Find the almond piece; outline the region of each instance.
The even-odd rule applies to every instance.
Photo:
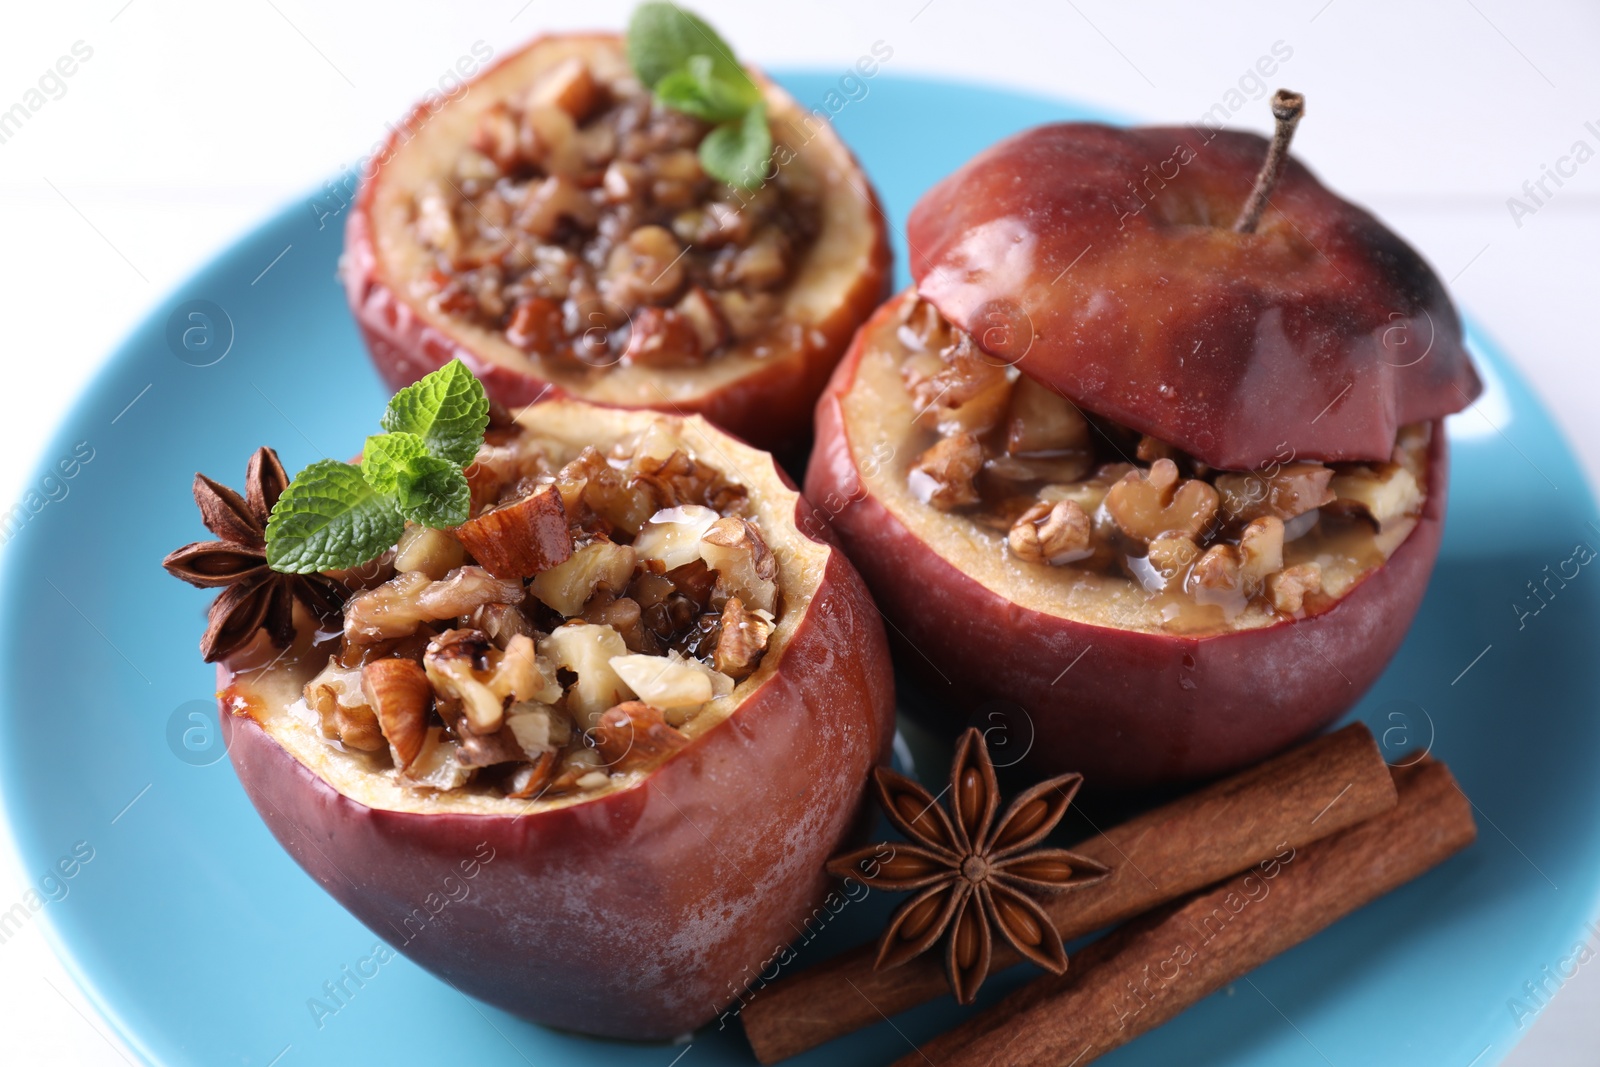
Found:
[[[362,689],[376,716],[384,737],[389,743],[396,766],[403,771],[408,770],[421,752],[427,733],[427,720],[434,693],[421,664],[409,659],[386,658],[369,662],[362,669]]]
[[[515,502],[493,509],[455,528],[455,536],[485,570],[497,579],[508,580],[534,576],[571,558],[573,546],[561,497],[554,486],[547,485]]]
[[[602,713],[591,735],[597,752],[612,771],[623,772],[652,763],[680,749],[687,744],[687,737],[666,722],[660,710],[642,702],[628,701],[616,705]]]

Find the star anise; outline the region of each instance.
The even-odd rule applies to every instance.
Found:
[[[326,576],[285,574],[269,569],[266,556],[265,529],[273,506],[290,481],[274,450],[263,446],[256,451],[248,463],[245,496],[197,472],[192,490],[204,524],[219,540],[195,542],[171,552],[162,564],[174,576],[200,588],[225,588],[208,609],[208,625],[200,645],[206,663],[220,660],[251,641],[259,629],[265,629],[275,648],[287,648],[294,638],[293,601],[298,600],[320,620],[338,617],[344,600],[340,587]]]
[[[970,728],[958,743],[952,767],[948,816],[935,797],[916,782],[883,767],[872,772],[878,799],[891,823],[910,840],[869,846],[835,857],[826,867],[834,876],[856,878],[874,889],[919,893],[898,908],[880,939],[876,965],[880,969],[900,965],[929,949],[948,933],[945,964],[950,987],[960,1003],[971,1003],[990,969],[993,928],[1026,958],[1059,975],[1067,968],[1067,957],[1055,925],[1031,894],[1058,892],[1095,883],[1111,873],[1103,864],[1064,849],[1036,847],[1061,821],[1082,782],[1081,774],[1069,774],[1043,781],[1021,793],[997,819],[1000,800],[997,779],[981,732]]]

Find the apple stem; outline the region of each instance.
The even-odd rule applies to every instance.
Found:
[[[1271,99],[1271,108],[1276,123],[1274,135],[1265,160],[1256,177],[1253,189],[1233,227],[1234,232],[1253,233],[1262,217],[1271,194],[1278,181],[1287,162],[1290,143],[1298,123],[1304,112],[1304,98],[1301,94],[1280,88]]]

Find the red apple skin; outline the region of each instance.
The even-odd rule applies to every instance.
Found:
[[[1255,234],[1230,231],[1267,151],[1267,141],[1253,134],[1182,127],[1124,129],[1085,123],[1040,126],[995,144],[936,185],[913,209],[906,228],[920,294],[997,356],[1096,414],[1175,445],[1216,468],[1246,470],[1270,460],[1285,442],[1300,459],[1387,461],[1399,425],[1436,420],[1468,406],[1482,389],[1463,344],[1460,320],[1441,282],[1418,253],[1372,215],[1331,192],[1299,161],[1290,158]]]
[[[890,294],[892,256],[878,195],[848,148],[827,128],[820,134],[837,142],[834,147],[859,178],[847,195],[865,198],[867,224],[874,232],[872,248],[844,297],[825,317],[810,323],[800,349],[764,363],[760,369],[693,397],[676,398],[651,407],[679,415],[699,414],[742,439],[769,450],[792,447],[810,432],[813,405],[858,327]],[[428,320],[382,270],[374,233],[373,202],[387,162],[408,139],[407,132],[425,124],[435,114],[426,100],[418,104],[367,163],[346,227],[345,254],[341,269],[348,301],[375,368],[392,392],[459,358],[482,381],[491,398],[512,409],[540,400],[571,396],[603,404],[603,400],[569,391],[558,384],[487,359],[466,340]],[[502,59],[474,80],[481,81],[549,39],[541,38]],[[577,35],[599,47],[615,45],[614,34]],[[772,84],[757,72],[758,83]]]
[[[1440,544],[1448,478],[1444,427],[1433,426],[1427,499],[1418,525],[1387,561],[1321,613],[1255,630],[1203,637],[1149,634],[1086,624],[1020,607],[986,588],[933,551],[865,489],[855,463],[840,398],[850,389],[872,322],[861,332],[817,406],[815,447],[806,479],[806,496],[825,508],[835,533],[857,566],[898,636],[911,647],[900,663],[957,727],[991,700],[1020,705],[1027,721],[1012,712],[1008,728],[1023,746],[1032,740],[1027,763],[1042,773],[1082,772],[1093,787],[1120,789],[1204,779],[1255,763],[1331,723],[1360,699],[1397,651],[1424,593]]]
[[[254,806],[280,843],[313,878],[380,938],[460,990],[534,1022],[609,1037],[648,1040],[672,1039],[707,1023],[782,959],[785,945],[811,938],[829,916],[822,904],[831,887],[822,865],[859,825],[868,771],[887,761],[894,730],[892,678],[882,624],[861,580],[836,548],[779,670],[731,714],[633,788],[581,803],[522,816],[408,813],[374,809],[343,796],[285,751],[249,713],[250,694],[220,667],[222,726],[234,767]]]

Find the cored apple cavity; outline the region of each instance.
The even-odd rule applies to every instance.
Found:
[[[467,476],[474,495],[473,519],[450,532],[410,526],[395,549],[365,567],[339,575],[355,592],[345,606],[342,632],[320,632],[304,618],[294,647],[281,656],[261,641],[227,663],[235,677],[224,702],[256,719],[285,750],[340,792],[371,807],[402,811],[518,812],[582,801],[631,785],[726,717],[777,670],[786,642],[806,607],[826,547],[800,535],[781,504],[756,498],[721,465],[732,462],[703,425],[657,417],[634,417],[627,432],[596,430],[593,408],[556,402],[527,410],[520,424],[492,425]]]
[[[1201,635],[1256,628],[1324,611],[1386,560],[1414,529],[1426,501],[1431,423],[1403,427],[1389,463],[1323,463],[1298,459],[1287,443],[1253,471],[1217,471],[1168,444],[1089,413],[1023,373],[984,352],[926,302],[909,293],[899,298],[900,314],[883,318],[866,339],[852,385],[841,401],[864,486],[922,541],[980,583],[1024,607],[1086,623],[1144,632]]]

